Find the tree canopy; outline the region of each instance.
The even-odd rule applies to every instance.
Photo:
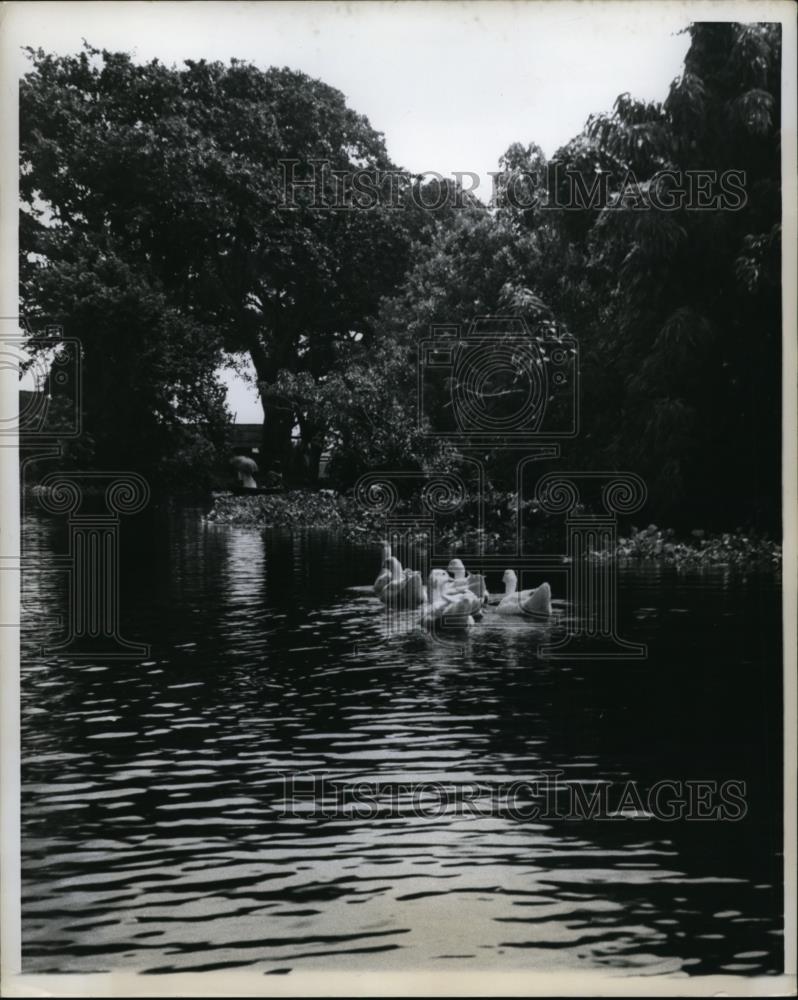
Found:
[[[580,437],[563,448],[571,464],[590,469],[630,469],[643,475],[649,488],[652,515],[688,526],[692,519],[709,525],[736,522],[777,527],[780,505],[780,383],[781,361],[779,97],[780,93],[780,25],[700,23],[690,26],[691,41],[684,67],[663,104],[647,104],[621,94],[611,113],[593,116],[580,134],[555,153],[549,163],[536,145],[513,144],[501,160],[503,190],[514,193],[481,215],[463,215],[418,253],[401,293],[384,306],[378,323],[383,335],[397,340],[405,329],[420,335],[433,323],[463,322],[479,312],[555,318],[578,338],[582,369],[582,421]],[[674,211],[652,206],[648,190],[667,171],[690,189]],[[589,192],[602,172],[606,179],[606,199],[579,207],[561,185],[578,174],[582,192]],[[727,197],[712,208],[700,207],[700,187],[715,199],[729,174]]]
[[[582,371],[582,434],[564,448],[571,465],[640,472],[650,487],[651,513],[677,522],[778,524],[780,456],[780,25],[693,23],[684,67],[663,102],[643,102],[623,93],[609,112],[597,114],[548,161],[536,144],[514,143],[501,158],[501,189],[490,207],[468,197],[446,198],[444,208],[427,209],[405,194],[400,206],[319,210],[313,200],[340,197],[330,171],[285,202],[285,160],[305,182],[322,160],[338,171],[393,171],[382,136],[331,87],[288,69],[261,70],[244,63],[136,64],[126,55],[87,48],[75,57],[31,53],[33,67],[21,87],[23,304],[28,316],[60,321],[85,344],[88,423],[102,457],[120,446],[164,462],[200,463],[220,448],[226,418],[217,369],[232,352],[250,355],[261,387],[267,461],[288,468],[291,454],[305,452],[311,474],[322,448],[330,449],[339,482],[348,483],[365,468],[457,464],[458,454],[418,433],[416,347],[434,324],[468,324],[477,314],[522,315],[537,330],[569,330],[579,342]],[[691,187],[687,196],[668,203],[679,183]]]
[[[214,375],[225,352],[248,352],[264,390],[267,457],[276,463],[287,459],[294,414],[274,390],[280,370],[320,373],[331,369],[383,295],[393,289],[405,272],[413,215],[399,211],[320,211],[313,207],[314,191],[300,185],[286,208],[286,160],[299,165],[298,182],[312,161],[323,160],[329,166],[318,173],[324,196],[335,199],[333,170],[392,169],[381,135],[346,105],[342,94],[325,84],[288,69],[261,70],[244,63],[187,62],[183,68],[169,68],[156,61],[139,66],[128,55],[86,48],[76,57],[31,52],[33,67],[20,86],[23,301],[29,313],[61,321],[84,342],[90,386],[92,364],[130,364],[129,352],[138,356],[126,375],[107,373],[109,391],[121,394],[118,424],[102,400],[87,396],[89,426],[103,424],[109,450],[127,449],[130,422],[159,419],[177,427],[201,413],[211,421],[218,416],[219,387]],[[154,365],[148,364],[150,338],[164,349]]]

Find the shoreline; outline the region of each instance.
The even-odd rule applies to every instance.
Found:
[[[304,530],[318,528],[340,532],[348,542],[371,547],[380,544],[386,532],[381,518],[360,509],[353,499],[331,490],[293,490],[280,494],[246,496],[229,493],[214,493],[212,507],[205,516],[207,523],[259,530],[271,529]],[[781,572],[783,547],[772,539],[739,529],[725,532],[708,532],[698,529],[692,531],[689,537],[680,536],[673,530],[651,525],[642,528],[634,527],[620,533],[614,552],[594,551],[585,557],[599,560],[614,559],[621,565],[664,565],[687,569],[730,569]],[[510,556],[516,539],[515,523],[508,521],[505,531],[480,532],[467,522],[456,532],[452,529],[442,532],[440,545],[452,555],[469,548],[499,554],[505,549]],[[562,556],[564,565],[569,561],[567,556]]]

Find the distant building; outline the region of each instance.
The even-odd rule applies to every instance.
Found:
[[[241,424],[231,425],[231,445],[234,453],[245,455],[252,458],[257,462],[260,454],[264,426],[260,423],[252,424]]]
[[[250,457],[260,466],[262,474],[266,470],[261,459],[261,450],[263,431],[262,423],[253,424],[235,423],[231,425],[230,441],[233,453]],[[325,451],[320,458],[318,474],[320,480],[325,480],[329,478],[329,466],[331,455],[330,451]]]

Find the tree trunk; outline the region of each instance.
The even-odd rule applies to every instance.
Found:
[[[261,454],[263,471],[278,472],[287,477],[292,476],[292,453],[291,434],[293,423],[293,415],[290,410],[280,405],[281,401],[262,397],[262,402],[264,413]]]
[[[274,384],[289,345],[289,337],[276,349],[267,350],[258,334],[253,331],[249,338],[249,352],[259,380],[261,401],[264,413],[262,433],[261,460],[261,472],[277,472],[289,478],[293,472],[291,435],[294,422],[293,410],[290,404],[281,400],[278,395],[269,393],[269,387]]]
[[[306,464],[308,481],[313,484],[318,484],[319,478],[319,470],[322,451],[322,447],[314,441],[309,446],[306,453]]]
[[[307,484],[316,486],[319,476],[319,467],[325,435],[323,426],[318,423],[300,411],[297,415],[301,435],[297,450],[298,470]]]

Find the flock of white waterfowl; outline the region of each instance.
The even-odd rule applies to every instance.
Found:
[[[517,574],[511,568],[505,571],[503,577],[505,591],[504,595],[491,595],[487,588],[484,576],[467,572],[463,562],[459,558],[452,559],[446,570],[433,569],[425,586],[420,572],[402,566],[399,560],[392,553],[390,545],[386,541],[383,545],[382,567],[373,587],[374,593],[388,607],[399,610],[421,610],[420,624],[428,628],[442,622],[451,627],[469,627],[481,620],[486,613],[504,616],[520,616],[541,621],[552,614],[551,587],[545,582],[535,589],[517,591]]]

